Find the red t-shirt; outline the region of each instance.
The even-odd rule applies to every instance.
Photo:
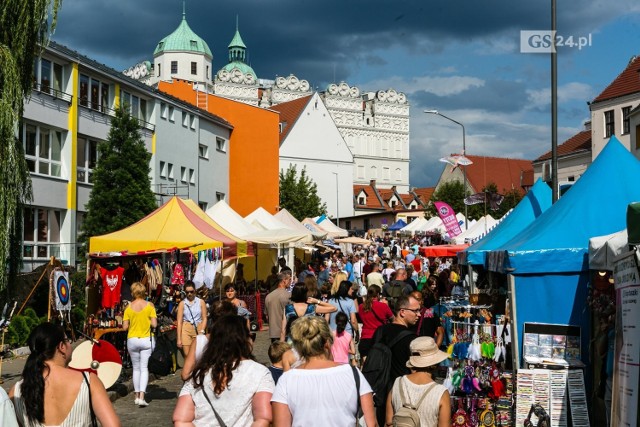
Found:
[[[372,311],[364,311],[364,304],[360,304],[359,309],[359,313],[363,326],[361,335],[361,339],[372,339],[376,329],[383,324],[382,319],[386,324],[386,320],[393,317],[393,313],[387,304],[375,300],[372,305]]]
[[[108,270],[101,267],[100,270],[100,275],[102,279],[102,308],[112,308],[121,301],[121,288],[124,271],[124,267],[118,267],[112,270]]]

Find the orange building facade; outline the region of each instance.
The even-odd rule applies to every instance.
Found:
[[[207,94],[206,111],[223,118],[233,125],[228,147],[229,157],[229,191],[227,202],[240,215],[245,216],[261,206],[271,214],[276,213],[279,202],[279,114],[274,111],[246,104],[211,94]],[[203,102],[196,98],[204,96],[202,92],[196,92],[191,83],[174,79],[173,82],[159,81],[158,90],[202,108]]]

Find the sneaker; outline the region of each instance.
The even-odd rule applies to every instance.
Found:
[[[150,404],[143,399],[140,399],[138,402],[139,407],[145,407],[149,405]]]
[[[134,403],[134,405],[139,405],[141,400],[139,398],[135,398]]]

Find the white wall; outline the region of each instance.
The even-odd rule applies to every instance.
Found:
[[[610,138],[605,136],[605,124],[604,113],[609,110],[614,110],[615,135],[622,144],[629,150],[630,148],[630,133],[622,134],[623,124],[622,107],[629,107],[634,108],[640,104],[640,94],[633,94],[613,99],[591,104],[590,108],[591,112],[592,146],[592,161],[596,158],[602,150]],[[635,147],[631,152],[635,155]]]
[[[299,174],[305,165],[308,176],[312,178],[318,187],[318,194],[327,206],[328,214],[334,218],[338,212],[340,217],[353,216],[353,157],[344,140],[326,108],[321,98],[315,93],[295,123],[288,123],[292,127],[280,147],[280,169],[285,170],[291,165],[295,165]],[[337,175],[337,190],[335,173]]]

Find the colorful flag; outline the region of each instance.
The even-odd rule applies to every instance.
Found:
[[[447,232],[451,238],[452,238],[462,233],[455,213],[453,209],[448,204],[444,202],[436,201],[434,204],[440,218],[445,226]]]

